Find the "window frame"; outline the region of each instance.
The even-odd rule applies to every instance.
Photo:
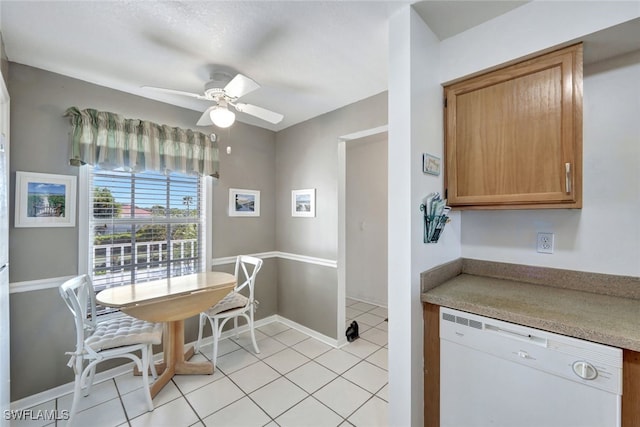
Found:
[[[91,256],[89,254],[90,246],[90,240],[93,235],[90,229],[90,217],[92,209],[90,205],[91,197],[91,189],[90,182],[93,165],[84,165],[79,168],[78,200],[78,274],[92,274]],[[200,239],[203,245],[201,254],[202,258],[200,262],[202,271],[207,271],[210,269],[212,256],[212,220],[211,216],[212,208],[212,198],[213,178],[209,176],[203,176],[200,187],[201,213],[203,217]],[[104,316],[119,315],[119,312],[102,315]]]

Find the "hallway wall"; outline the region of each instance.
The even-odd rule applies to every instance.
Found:
[[[346,295],[351,298],[387,307],[387,227],[387,199],[388,195],[387,176],[387,155],[388,137],[387,132],[346,143]]]

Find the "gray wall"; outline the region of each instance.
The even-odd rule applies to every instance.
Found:
[[[76,274],[78,261],[78,228],[13,228],[15,171],[25,171],[77,175],[79,170],[68,165],[69,120],[62,116],[67,107],[74,106],[117,112],[127,117],[144,119],[168,125],[201,130],[194,126],[201,113],[172,106],[15,63],[10,63],[8,88],[11,96],[11,125],[10,246],[11,282],[56,278]],[[221,257],[273,249],[275,245],[275,171],[275,134],[270,131],[238,123],[229,131],[219,132],[221,152],[221,178],[214,186],[213,257]],[[63,352],[73,350],[74,344],[71,315],[65,307],[56,288],[11,294],[11,372],[12,382],[11,399],[16,400],[73,381],[72,370],[66,367],[67,359]],[[262,198],[261,217],[251,220],[247,218],[229,218],[226,214],[229,187],[260,189]],[[257,317],[262,318],[277,313],[277,263],[272,259],[266,261],[257,283],[257,297],[261,302]],[[196,319],[189,319],[186,328],[186,341],[194,341],[197,331]],[[215,269],[231,271],[233,265],[224,265]],[[227,144],[234,148],[229,157],[224,150]]]
[[[278,259],[278,294],[279,314],[284,317],[329,337],[336,338],[337,314],[337,304],[336,273],[334,268],[327,267],[285,259]]]
[[[239,123],[235,123],[231,128],[219,132],[222,140],[219,145],[221,162],[220,169],[220,179],[214,184],[213,195],[214,240],[213,245],[214,257],[234,256],[241,253],[255,253],[273,251],[275,246],[275,227],[276,221],[275,196],[275,132]],[[228,217],[229,188],[260,190],[260,217]],[[231,146],[231,154],[226,154],[226,146]]]
[[[385,92],[291,127],[276,133],[276,247],[278,251],[333,260],[338,258],[338,137],[387,124],[387,93]],[[307,264],[302,262],[280,260],[278,288],[279,296],[279,312],[293,321],[337,339],[337,319],[335,306],[337,302],[337,269]],[[291,217],[291,190],[316,188],[316,217]],[[309,277],[322,278],[322,282],[310,281]],[[319,311],[318,304],[324,302],[328,305]],[[321,274],[316,270],[326,270]],[[287,275],[282,271],[287,268]]]
[[[335,260],[337,256],[337,145],[339,136],[387,124],[387,94],[383,93],[276,133],[238,122],[228,130],[218,131],[220,150],[220,179],[213,185],[213,258],[275,250]],[[201,113],[183,109],[15,63],[9,63],[8,86],[11,97],[11,124],[10,243],[11,283],[76,275],[78,260],[78,228],[13,229],[15,170],[78,176],[78,170],[68,165],[69,122],[62,114],[70,106],[111,111],[130,117],[193,129]],[[55,288],[11,294],[11,353],[12,401],[73,381],[72,370],[66,367],[67,359],[63,352],[74,350],[72,319]],[[260,303],[257,319],[279,314],[330,337],[337,338],[337,269],[282,259],[266,258],[256,283],[256,296]],[[261,190],[261,216],[257,218],[228,217],[228,188]],[[315,218],[291,218],[290,213],[291,189],[316,188],[317,214]],[[186,341],[196,340],[197,322],[193,318],[186,321]],[[222,271],[232,271],[233,264],[214,267]],[[226,145],[232,146],[231,155],[226,154]]]

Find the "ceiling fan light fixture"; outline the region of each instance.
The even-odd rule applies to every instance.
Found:
[[[210,117],[214,125],[220,128],[226,128],[232,125],[235,121],[235,114],[231,111],[225,106],[218,106],[210,112]]]

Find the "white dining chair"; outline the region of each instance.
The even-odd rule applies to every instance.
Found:
[[[217,358],[218,344],[223,328],[228,321],[233,319],[236,336],[238,335],[238,317],[244,317],[248,324],[255,353],[260,353],[255,337],[254,326],[254,315],[258,302],[255,298],[254,292],[256,276],[263,263],[262,259],[245,255],[237,256],[235,267],[236,285],[233,290],[215,305],[206,311],[200,314],[199,323],[198,339],[194,350],[199,353],[201,345],[204,327],[208,319],[212,329],[213,347],[212,362],[215,366]],[[248,296],[241,293],[244,289]]]
[[[76,351],[65,353],[71,356],[68,366],[73,368],[75,376],[73,400],[69,416],[69,425],[72,425],[77,409],[81,392],[84,388],[84,397],[90,393],[97,364],[106,360],[118,358],[127,358],[133,360],[140,371],[144,389],[146,393],[146,401],[149,412],[154,410],[149,388],[148,371],[150,367],[154,379],[157,375],[152,360],[152,345],[161,343],[163,327],[162,323],[152,323],[124,315],[101,321],[96,320],[96,305],[95,292],[89,275],[81,275],[66,281],[59,288],[60,294],[75,318],[76,338]],[[136,355],[137,351],[141,351],[141,358]]]

